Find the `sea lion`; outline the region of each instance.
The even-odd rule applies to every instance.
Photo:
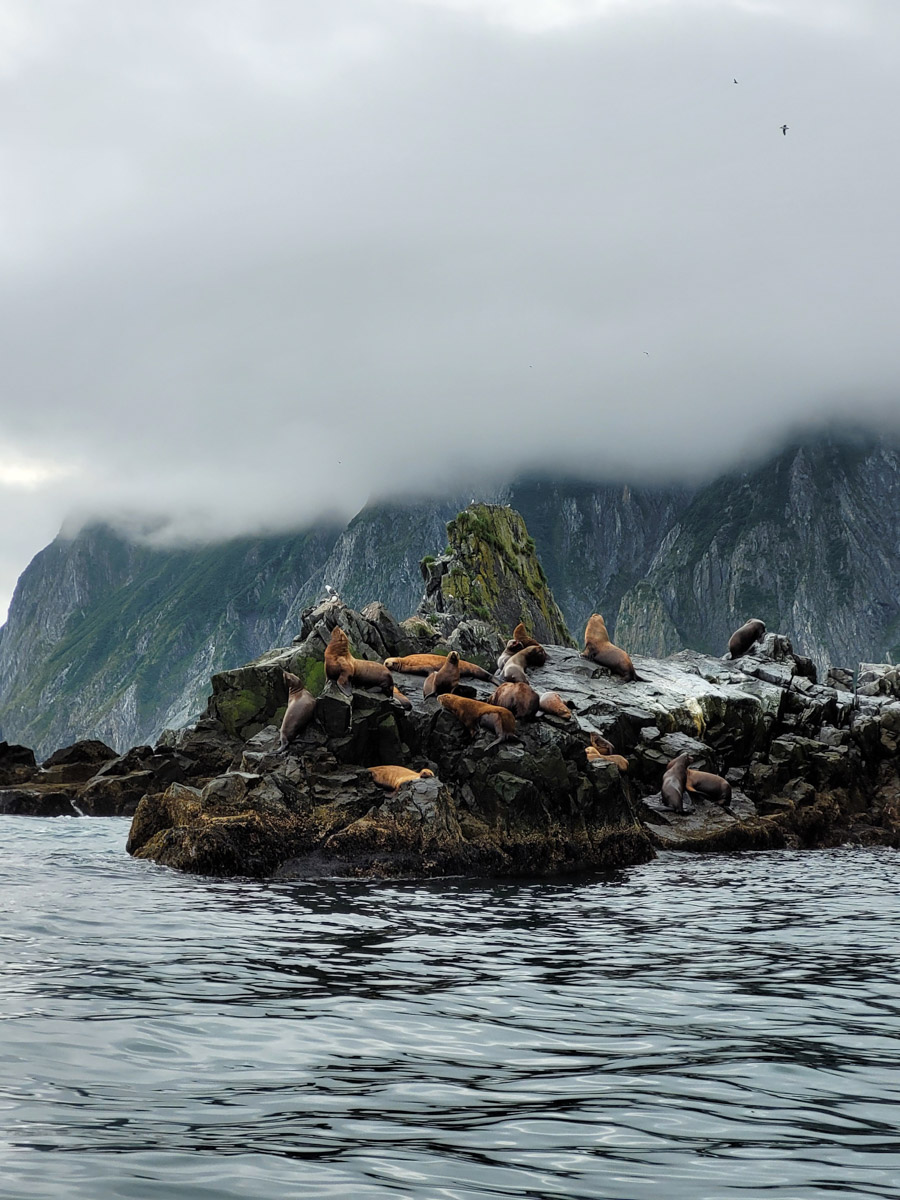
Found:
[[[502,669],[502,677],[505,682],[522,683],[527,683],[527,648],[523,648],[508,659]]]
[[[612,761],[623,772],[628,772],[628,762],[623,756],[616,754],[613,744],[597,732],[592,732],[590,736],[590,744],[585,750],[586,757],[589,762],[600,761]]]
[[[506,708],[518,719],[529,719],[534,717],[540,709],[540,697],[528,682],[504,682],[494,692],[488,700],[488,704]]]
[[[735,659],[743,655],[759,640],[766,634],[766,627],[764,622],[758,619],[751,619],[734,632],[729,640],[728,649],[731,659]]]
[[[679,813],[684,813],[692,810],[685,808],[684,795],[686,788],[688,767],[691,760],[690,752],[684,752],[668,762],[661,786],[661,795],[664,803],[670,808]]]
[[[403,783],[410,780],[434,777],[434,772],[429,769],[424,769],[416,771],[398,765],[384,765],[367,768],[375,783],[380,787],[394,791]]]
[[[547,656],[544,647],[537,641],[526,633],[524,624],[520,622],[513,631],[512,637],[522,648],[530,648],[529,665],[536,666],[543,666],[546,662]]]
[[[425,698],[454,691],[458,686],[460,679],[460,660],[457,651],[450,651],[439,670],[431,672],[426,678],[423,685],[423,694]]]
[[[621,772],[628,772],[628,762],[623,756],[612,753],[605,754],[599,752],[594,746],[589,746],[585,748],[585,754],[588,762],[611,762],[615,764]]]
[[[631,659],[627,652],[616,646],[610,641],[603,617],[599,614],[594,614],[589,618],[585,631],[585,648],[581,656],[603,667],[626,682],[641,681],[636,673]]]
[[[392,690],[393,699],[406,710],[411,710],[413,707],[412,701],[399,689],[395,686]]]
[[[308,725],[314,713],[316,700],[305,687],[303,681],[296,675],[286,671],[282,671],[284,681],[288,688],[288,704],[280,729],[279,753],[285,753],[289,745]]]
[[[730,807],[732,796],[732,788],[730,783],[722,777],[716,774],[688,769],[686,776],[686,787],[688,791],[702,796],[726,807]]]
[[[555,716],[565,719],[570,719],[572,714],[570,709],[556,691],[548,691],[540,694],[539,699],[540,710],[546,714]]]
[[[512,712],[504,707],[489,704],[448,693],[438,697],[439,704],[457,718],[469,732],[471,737],[475,737],[479,726],[489,730],[497,735],[486,749],[515,737],[516,720]]]
[[[388,670],[404,673],[427,675],[440,669],[446,661],[446,656],[435,654],[416,654],[402,657],[392,657],[384,660],[384,664]],[[475,664],[459,659],[460,676],[470,677],[488,682],[496,682],[495,677],[489,672]]]
[[[614,744],[597,732],[590,733],[590,744],[600,755],[607,755],[615,753],[615,749]]]
[[[363,687],[377,687],[390,697],[393,693],[393,680],[389,670],[381,663],[353,658],[350,652],[348,636],[343,629],[337,625],[332,630],[331,637],[324,654],[325,672],[327,679],[335,681],[340,689],[347,694],[352,694],[351,680]]]

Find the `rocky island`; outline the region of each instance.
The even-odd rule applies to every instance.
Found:
[[[121,755],[96,740],[68,746],[38,767],[30,750],[0,743],[0,812],[51,815],[133,815],[126,848],[135,856],[196,873],[282,877],[548,874],[645,862],[660,848],[705,851],[827,846],[849,841],[900,846],[900,671],[888,665],[863,665],[857,674],[833,668],[821,684],[812,661],[795,653],[788,639],[772,633],[734,662],[685,649],[667,658],[633,657],[639,680],[625,683],[580,655],[552,595],[521,516],[505,506],[472,505],[449,524],[447,552],[421,564],[426,593],[415,616],[400,623],[378,602],[354,612],[335,596],[303,611],[293,644],[273,649],[247,665],[214,676],[207,711],[199,720]],[[423,697],[422,676],[392,673],[403,700],[374,688],[354,687],[349,695],[325,677],[324,652],[336,625],[346,632],[354,656],[373,661],[451,651],[491,672],[518,621],[546,646],[546,662],[529,671],[536,690],[558,692],[572,712],[568,718],[548,713],[516,722],[516,739],[498,744],[487,731],[471,734],[435,700]],[[687,751],[694,768],[724,776],[733,790],[728,807],[694,795],[691,812],[675,813],[658,794],[667,762]],[[287,701],[286,671],[299,678],[316,700],[314,718],[284,754],[278,752],[279,728]],[[387,763],[430,773],[385,792],[367,768]],[[586,756],[591,734],[603,735],[628,764]],[[489,680],[464,678],[460,694],[486,702],[495,688]]]

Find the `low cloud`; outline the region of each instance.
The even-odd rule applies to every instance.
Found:
[[[307,522],[324,511],[352,512],[373,495],[442,488],[537,468],[661,480],[707,477],[775,442],[787,430],[834,415],[884,425],[897,410],[897,165],[886,149],[894,139],[900,24],[889,3],[577,4],[393,0],[313,6],[197,0],[116,10],[92,0],[68,4],[0,4],[0,28],[13,31],[0,58],[0,163],[7,186],[0,212],[0,438],[11,462],[54,463],[57,474],[32,491],[7,491],[21,516],[0,550],[0,590],[71,511],[103,515],[144,512],[172,517],[172,530],[213,535]]]

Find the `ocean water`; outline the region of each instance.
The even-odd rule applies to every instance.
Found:
[[[190,878],[125,856],[126,821],[1,817],[0,1196],[87,1199],[288,1197],[442,1200],[554,1197],[626,1200],[900,1197],[900,856],[893,851],[860,849],[708,858],[672,854],[622,873],[559,880],[280,884]]]

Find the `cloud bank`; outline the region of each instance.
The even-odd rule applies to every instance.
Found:
[[[0,502],[8,515],[0,550],[0,591],[69,514],[168,513],[179,532],[212,535],[303,523],[325,510],[354,511],[369,497],[542,468],[664,480],[713,475],[799,424],[835,415],[890,424],[899,407],[900,349],[895,334],[900,233],[894,141],[900,20],[892,2],[617,3],[612,0],[335,0],[323,7],[282,0],[193,0],[111,8],[97,0],[0,2],[0,341]]]

